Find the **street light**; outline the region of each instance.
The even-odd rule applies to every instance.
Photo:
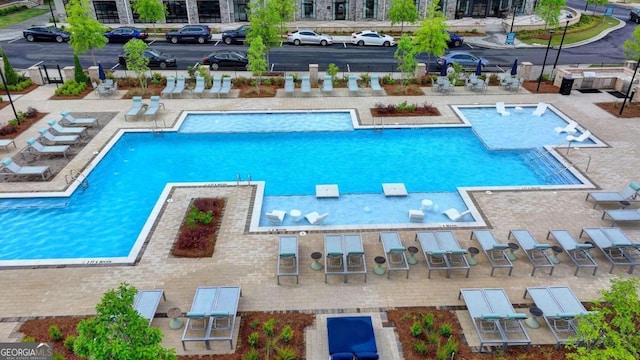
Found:
[[[3,85],[8,97],[16,119],[18,123],[18,126],[20,123],[20,119],[18,115],[14,106],[13,100],[12,100],[8,86],[2,70],[0,68],[0,76]]]
[[[53,24],[54,22],[54,27],[57,28],[56,19],[55,15],[54,14],[52,5],[51,3],[55,0],[49,0],[49,6],[52,18]]]
[[[510,30],[509,32],[512,33],[513,31],[514,24],[517,8],[517,7],[513,9],[513,13],[511,25]]]
[[[628,98],[631,91],[631,89],[633,86],[634,79],[640,65],[640,59],[639,59],[634,70],[634,74],[633,75],[630,83],[624,98],[623,103],[620,109],[619,114],[620,115],[622,115],[627,99]]]
[[[567,30],[570,21],[568,20],[567,20],[563,33],[559,47],[554,63],[552,71],[553,74],[553,70],[555,70],[557,63],[559,59],[560,53],[562,49],[563,43]]]
[[[553,35],[555,32],[554,30],[550,30],[549,33],[549,39],[544,58],[543,63],[542,70],[540,75],[538,79],[538,82],[536,92],[538,92],[540,87],[541,80],[544,73],[544,69],[546,64],[546,61],[549,50],[551,43]]]

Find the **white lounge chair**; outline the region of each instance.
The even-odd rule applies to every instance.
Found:
[[[181,95],[182,95],[183,91],[184,91],[186,86],[185,82],[186,80],[184,76],[179,76],[177,79],[176,84],[174,88],[171,92],[171,98],[174,94]]]
[[[328,217],[329,213],[319,214],[319,213],[315,211],[305,215],[305,217],[309,223],[313,225],[317,225],[322,224],[324,220]]]
[[[467,210],[460,213],[457,209],[453,208],[450,208],[443,212],[443,214],[447,216],[451,221],[456,221],[454,222],[460,221],[467,215],[471,213],[471,210]]]
[[[200,76],[196,78],[196,84],[192,92],[192,94],[198,94],[202,97],[205,87],[205,81],[204,77],[200,77]]]
[[[132,97],[132,105],[125,115],[125,121],[137,119],[140,114],[144,111],[145,104],[142,103],[142,97],[140,96],[136,96]]]
[[[322,92],[323,94],[332,95],[334,90],[333,85],[332,79],[330,75],[325,75],[323,79],[323,85]]]
[[[588,130],[577,137],[573,135],[568,135],[565,139],[569,142],[582,142],[589,138],[591,135],[590,131]]]
[[[38,131],[41,135],[41,139],[43,139],[43,142],[48,143],[53,145],[60,144],[72,145],[78,143],[79,135],[55,135],[50,132],[49,129],[43,128]]]
[[[34,137],[27,140],[28,146],[24,150],[20,151],[24,159],[25,154],[35,154],[36,156],[43,155],[63,155],[66,159],[69,149],[69,145],[64,145],[46,146],[37,141]]]
[[[217,75],[214,77],[211,89],[209,91],[210,94],[213,94],[218,95],[221,89],[222,77]]]
[[[409,218],[410,222],[423,222],[424,218],[424,213],[422,210],[410,209],[409,212]]]
[[[167,80],[165,88],[161,91],[161,96],[167,94],[168,94],[170,97],[175,87],[175,77],[167,77]]]
[[[383,90],[379,82],[379,77],[377,74],[373,74],[372,76],[371,74],[370,87],[371,85],[371,90],[376,93],[383,93]]]
[[[504,102],[496,102],[496,109],[499,114],[503,116],[507,116],[511,114],[509,112],[505,110],[505,106]]]
[[[219,97],[223,95],[229,97],[232,85],[231,78],[229,77],[224,77],[222,80],[222,84],[219,93]]]
[[[74,117],[67,111],[62,111],[64,112],[61,112],[62,117],[61,121],[64,125],[77,126],[89,126],[89,127],[93,126],[98,125],[98,122],[96,118],[80,118],[78,119]]]
[[[302,77],[301,88],[302,95],[303,94],[309,95],[311,91],[311,88],[309,76],[306,75]]]
[[[265,215],[269,221],[270,224],[276,224],[278,225],[282,223],[286,215],[286,212],[281,210],[272,210],[271,212],[267,212]]]
[[[357,83],[357,79],[355,75],[349,75],[348,81],[348,85],[349,91],[351,95],[357,95],[360,91],[360,89]]]
[[[564,133],[571,134],[575,134],[577,131],[577,127],[578,125],[576,121],[570,120],[568,124],[566,126],[562,127],[558,127],[554,128],[554,131],[559,134]]]
[[[46,123],[55,131],[56,134],[67,134],[65,135],[73,134],[82,136],[87,133],[86,132],[86,128],[84,127],[64,127],[59,124],[54,120],[50,120]]]
[[[294,79],[292,75],[287,75],[285,78],[285,86],[284,84],[285,94],[288,95],[293,95],[294,93],[295,86],[294,81]]]
[[[545,112],[547,108],[547,104],[542,102],[539,102],[536,108],[532,113],[532,115],[537,116],[542,116]]]
[[[10,158],[6,158],[2,160],[0,168],[0,174],[2,174],[19,177],[24,177],[37,175],[42,177],[43,180],[46,180],[51,175],[51,171],[49,166],[21,166],[17,164]]]
[[[145,119],[147,117],[155,119],[156,115],[160,108],[161,106],[164,110],[164,103],[160,102],[160,97],[158,96],[151,96],[150,99],[150,103],[145,112],[144,111],[144,115]]]

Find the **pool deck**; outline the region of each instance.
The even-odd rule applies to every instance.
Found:
[[[489,276],[491,268],[483,254],[477,255],[478,265],[472,267],[468,279],[454,272],[449,279],[440,271],[427,280],[427,267],[423,257],[418,256],[419,263],[411,266],[409,279],[393,274],[390,278],[373,275],[374,257],[384,255],[376,231],[362,231],[362,235],[369,271],[366,283],[355,276],[345,283],[337,276],[324,283],[324,271],[312,271],[310,253],[323,250],[323,233],[320,229],[299,237],[300,281],[297,286],[292,278],[283,278],[280,285],[276,285],[276,255],[278,247],[278,234],[250,234],[246,232],[252,203],[250,186],[181,187],[172,194],[173,201],[166,204],[137,266],[73,267],[0,270],[0,287],[5,295],[0,298],[0,342],[19,340],[16,333],[20,320],[31,317],[92,314],[103,293],[125,281],[141,289],[164,289],[167,299],[159,304],[158,313],[165,314],[169,308],[178,307],[184,312],[189,310],[196,287],[208,285],[239,285],[243,288],[238,311],[269,311],[302,310],[321,314],[337,312],[379,313],[381,309],[411,306],[464,306],[458,295],[461,288],[504,288],[513,304],[529,304],[531,300],[522,298],[525,287],[558,285],[571,287],[582,302],[594,300],[614,276],[627,277],[626,269],[617,268],[609,275],[609,263],[598,250],[591,252],[600,266],[595,277],[585,270],[574,276],[574,265],[563,255],[552,276],[542,270],[531,276],[531,265],[522,252],[518,250],[512,277],[498,269],[493,277]],[[376,103],[431,103],[443,113],[441,117],[393,118],[392,122],[399,125],[437,123],[455,124],[459,121],[449,104],[494,104],[498,101],[513,104],[549,102],[611,147],[572,150],[566,156],[583,171],[588,155],[592,159],[586,177],[603,190],[618,191],[630,182],[640,180],[640,160],[637,142],[640,137],[640,122],[636,119],[614,118],[593,103],[619,101],[607,93],[585,94],[573,91],[570,96],[551,94],[510,93],[498,87],[490,87],[486,93],[475,94],[458,87],[455,92],[444,96],[425,88],[425,97],[368,96],[350,97],[347,89],[335,89],[336,96],[322,97],[316,88],[310,97],[286,97],[281,93],[275,98],[239,99],[234,89],[229,99],[162,99],[167,110],[160,110],[159,117],[171,127],[183,110],[269,110],[356,109],[362,124],[374,124],[369,111]],[[499,241],[505,243],[510,229],[528,229],[539,242],[547,242],[546,235],[550,229],[566,229],[577,237],[582,227],[610,227],[610,221],[601,220],[602,209],[592,209],[593,203],[585,201],[586,190],[542,191],[520,191],[472,192],[473,200]],[[42,100],[51,97],[56,86],[42,86],[14,101],[19,111],[31,106],[55,116],[64,110],[72,112],[106,112],[120,110],[119,114],[50,182],[0,183],[0,191],[60,191],[66,188],[64,176],[71,169],[83,169],[120,128],[149,128],[151,121],[125,122],[124,115],[131,105],[131,100],[99,99],[92,93],[83,100]],[[228,202],[213,259],[190,260],[170,257],[169,253],[190,198],[224,196]],[[327,351],[321,331],[307,333],[307,359],[326,359]],[[176,348],[179,354],[184,354],[180,342],[182,330],[169,330],[167,318],[156,318],[152,323],[165,331],[165,346]],[[9,148],[2,156],[14,156],[50,117],[46,117],[15,139],[17,149]],[[189,344],[187,354],[221,352],[229,351],[227,342],[219,342],[208,352],[195,343]],[[471,230],[453,230],[462,248],[479,245],[470,239]],[[640,224],[619,224],[632,239],[640,240]],[[529,330],[535,343],[548,343],[544,329]],[[399,231],[405,246],[415,245],[415,231]],[[11,106],[0,109],[0,124],[13,118]],[[395,341],[385,328],[375,330],[381,341]],[[387,358],[397,358],[396,349],[390,349]],[[315,328],[322,329],[323,318],[318,320]]]

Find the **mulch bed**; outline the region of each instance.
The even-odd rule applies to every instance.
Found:
[[[275,97],[277,93],[277,89],[282,87],[272,85],[266,86],[268,85],[260,85],[258,93],[257,86],[247,85],[241,85],[237,87],[240,89],[240,93],[239,98],[258,98]]]
[[[596,103],[596,105],[609,113],[614,116],[620,118],[627,118],[640,117],[640,105],[637,103],[631,103],[627,101],[627,102],[621,115],[620,110],[622,106],[622,101],[614,101],[616,102]]]
[[[12,133],[4,135],[0,135],[0,139],[12,139],[16,137],[31,127],[35,123],[43,118],[50,113],[43,113],[37,112],[35,116],[31,118],[27,118],[21,121],[20,124],[14,127],[16,131]],[[4,126],[9,126],[8,124]]]
[[[171,251],[172,256],[194,258],[211,257],[214,253],[216,241],[218,233],[224,213],[226,202],[224,199],[197,198],[192,200],[187,209],[185,215],[185,219],[182,224],[178,233],[178,236]],[[211,221],[208,225],[200,222],[196,222],[192,229],[187,222],[188,216],[194,207],[203,212],[212,211]]]
[[[12,95],[17,94],[26,94],[37,88],[40,85],[34,84],[32,83],[31,85],[20,91],[10,91],[10,92]],[[5,97],[7,94],[8,93],[4,90],[0,90],[0,96],[1,96]],[[8,100],[8,98],[4,98],[4,100]]]
[[[538,81],[525,81],[522,86],[527,90],[533,93],[552,93],[559,94],[560,87],[554,86],[552,82],[545,81],[541,81],[539,90],[537,90],[538,86]]]
[[[414,111],[405,111],[399,112],[401,111],[390,113],[386,112],[382,112],[376,108],[371,108],[370,111],[373,117],[402,117],[425,116],[440,116],[441,114],[438,109],[434,107],[428,108],[420,106]]]
[[[420,96],[425,95],[421,88],[417,85],[410,85],[406,86],[399,84],[384,84],[381,85],[384,89],[387,95],[396,96]]]

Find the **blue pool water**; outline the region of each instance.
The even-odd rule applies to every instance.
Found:
[[[341,194],[381,194],[381,183],[403,182],[411,193],[455,192],[459,186],[530,185],[546,184],[533,173],[520,158],[521,151],[488,151],[469,128],[432,128],[376,131],[371,130],[270,133],[209,133],[205,134],[170,132],[159,137],[148,133],[125,133],[88,176],[89,188],[76,190],[70,198],[40,199],[0,199],[0,221],[3,225],[3,235],[0,241],[0,260],[95,258],[123,257],[129,254],[159,195],[167,182],[235,181],[238,174],[245,178],[249,173],[253,180],[265,180],[266,205],[270,196],[291,199],[295,196],[314,195],[316,184],[339,184]],[[323,129],[323,116],[335,117],[335,113],[307,115],[303,121],[315,124],[314,129]],[[378,206],[367,199],[361,213],[376,214]],[[348,113],[343,113],[344,119],[329,127],[335,131],[351,121]],[[348,214],[341,220],[351,225],[360,221],[357,216]],[[228,118],[233,115],[208,115],[209,122]],[[253,127],[260,121],[257,116],[244,117]],[[375,220],[363,218],[361,224],[368,224]],[[275,114],[264,117],[262,121],[269,121]],[[187,117],[184,125],[193,130]]]

